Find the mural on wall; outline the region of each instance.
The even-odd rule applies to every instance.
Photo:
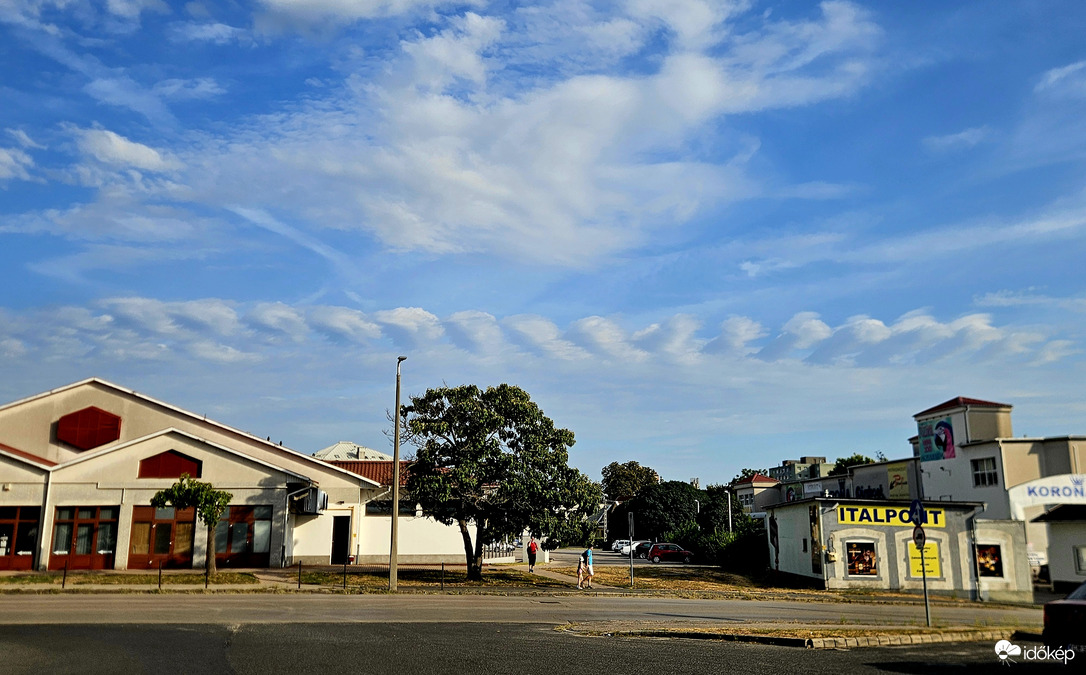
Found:
[[[802,483],[793,483],[787,485],[784,489],[785,502],[792,502],[797,501],[803,498]]]
[[[910,499],[908,472],[909,465],[907,462],[886,465],[889,499]]]
[[[813,505],[809,507],[809,517],[811,544],[810,551],[811,555],[812,573],[817,574],[822,574],[822,558],[821,535],[820,519],[818,517],[818,508]]]
[[[920,461],[932,461],[956,458],[956,450],[951,419],[949,417],[941,419],[926,420],[918,422],[918,437],[920,448]]]

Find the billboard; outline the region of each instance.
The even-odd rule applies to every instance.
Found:
[[[909,463],[905,462],[890,464],[886,466],[887,474],[888,498],[894,500],[902,500],[910,498],[909,484]]]
[[[920,449],[920,461],[931,461],[956,458],[956,450],[953,429],[951,418],[947,417],[942,419],[932,419],[918,422],[918,437]]]

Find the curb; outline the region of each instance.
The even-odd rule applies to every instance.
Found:
[[[865,647],[882,647],[942,643],[997,641],[1008,638],[1008,630],[973,630],[907,635],[884,635],[864,637],[843,637],[803,638],[745,634],[731,634],[661,629],[651,630],[612,631],[605,635],[617,637],[634,637],[679,638],[751,643],[812,649],[849,649]],[[1016,639],[1032,639],[1034,634],[1014,630],[1009,637]]]

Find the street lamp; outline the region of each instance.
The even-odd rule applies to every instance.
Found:
[[[389,591],[394,593],[397,589],[398,528],[400,473],[400,406],[401,386],[400,365],[408,357],[400,355],[397,360],[396,371],[395,411],[394,420],[394,447],[392,489],[392,510],[389,576]]]

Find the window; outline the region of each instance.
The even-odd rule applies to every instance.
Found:
[[[852,576],[878,576],[878,569],[875,542],[846,542],[847,562],[847,575]]]
[[[1075,569],[1077,574],[1086,575],[1086,545],[1074,546]]]
[[[391,516],[392,504],[391,500],[379,500],[366,503],[366,515],[371,516]],[[400,500],[399,516],[416,516],[416,502],[407,500]]]
[[[184,473],[194,478],[200,478],[202,465],[200,461],[173,450],[165,452],[140,460],[138,478],[180,478]]]
[[[993,457],[971,460],[974,487],[985,487],[998,485],[998,475],[994,456]]]
[[[998,545],[977,544],[976,549],[976,553],[978,568],[979,577],[1003,577],[1003,569],[1001,553],[1001,547]]]
[[[117,522],[120,508],[114,507],[57,507],[51,552],[58,556],[91,556],[93,558],[75,562],[76,566],[98,568],[107,564],[105,557],[111,557],[116,550]],[[64,566],[63,559],[51,562],[51,568],[56,569]]]

